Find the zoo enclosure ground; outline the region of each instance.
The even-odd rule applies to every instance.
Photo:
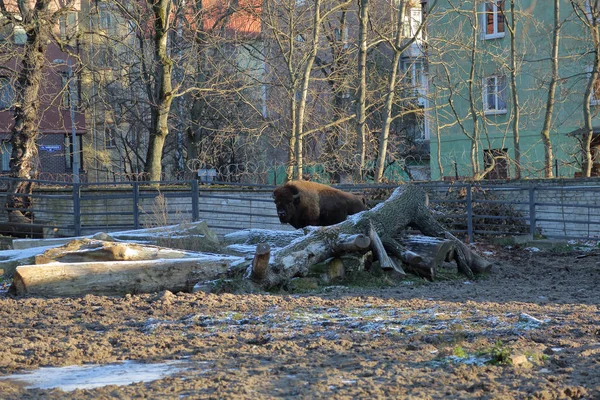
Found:
[[[588,248],[586,254],[574,249],[538,252],[533,249],[506,248],[475,243],[476,250],[494,261],[493,273],[473,281],[458,279],[429,283],[413,281],[386,288],[331,287],[318,293],[292,294],[250,294],[162,293],[116,297],[91,296],[57,299],[0,297],[0,376],[41,367],[134,360],[154,362],[177,359],[183,360],[187,368],[173,376],[152,382],[64,392],[58,389],[27,389],[14,381],[0,380],[0,398],[7,399],[195,398],[229,398],[244,399],[303,398],[524,399],[600,399],[600,295],[600,252]]]

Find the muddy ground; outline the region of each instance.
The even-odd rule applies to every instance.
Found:
[[[192,399],[238,398],[243,399],[293,398],[372,399],[600,399],[600,256],[593,251],[578,259],[579,251],[544,252],[479,245],[476,249],[495,262],[492,275],[472,281],[458,279],[427,283],[414,279],[386,289],[333,286],[315,294],[173,294],[168,292],[115,298],[92,296],[64,299],[13,298],[0,294],[0,377],[45,366],[62,366],[135,360],[147,363],[180,360],[184,369],[169,377],[151,382],[72,391],[28,389],[16,381],[0,380],[0,399],[107,399],[111,398]]]

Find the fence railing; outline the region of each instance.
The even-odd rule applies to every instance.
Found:
[[[191,180],[167,182],[109,182],[75,183],[52,181],[35,181],[36,188],[31,197],[31,208],[23,211],[32,212],[34,225],[47,236],[77,236],[105,232],[129,230],[203,220],[218,234],[222,235],[236,230],[254,228],[292,230],[290,226],[280,224],[271,197],[273,186],[213,182],[210,186]],[[483,183],[449,183],[439,182],[419,183],[429,194],[431,207],[437,218],[453,232],[473,240],[482,235],[524,235],[571,239],[595,239],[600,237],[600,184],[592,182],[583,184],[543,181],[493,184]],[[339,185],[340,189],[361,193],[368,199],[371,205],[388,197],[396,187],[391,185]],[[0,233],[14,233],[14,228],[7,221],[7,213],[0,212]],[[4,205],[10,178],[0,178],[0,200]],[[24,235],[35,235],[29,230]]]

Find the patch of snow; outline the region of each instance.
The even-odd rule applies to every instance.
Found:
[[[466,357],[450,356],[446,358],[454,363],[458,363],[468,365],[482,366],[486,364],[489,360],[489,358],[472,356]]]
[[[524,249],[525,251],[534,252],[540,252],[541,250],[539,248],[535,247],[528,247]]]
[[[521,313],[519,316],[519,321],[522,322],[530,323],[535,324],[544,324],[545,322],[530,315],[526,313]]]
[[[89,389],[112,385],[122,386],[138,382],[149,382],[167,377],[186,369],[181,366],[182,361],[171,361],[155,364],[146,364],[133,361],[127,361],[120,363],[101,365],[95,364],[79,366],[56,367],[46,367],[30,372],[0,377],[1,380],[19,381],[25,384],[25,389],[47,389],[58,388],[64,391],[72,391],[78,389]]]

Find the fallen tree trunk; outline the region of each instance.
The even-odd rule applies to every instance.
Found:
[[[183,258],[188,258],[200,256],[200,253],[194,253],[185,251],[133,243],[113,242],[84,238],[80,239],[75,239],[64,245],[59,247],[46,250],[44,253],[35,256],[35,264],[45,264],[53,262],[69,263],[99,261],[128,261]]]
[[[260,285],[267,288],[284,284],[295,276],[304,276],[308,273],[310,266],[325,260],[333,255],[335,246],[344,236],[362,234],[371,238],[371,246],[375,242],[374,253],[378,254],[382,265],[391,265],[394,270],[393,261],[387,259],[382,248],[390,247],[381,244],[387,243],[399,249],[403,248],[393,239],[410,227],[418,229],[425,235],[446,239],[455,245],[454,259],[457,264],[458,271],[471,278],[475,274],[490,271],[491,264],[475,253],[438,223],[427,208],[428,199],[424,189],[411,185],[405,185],[396,189],[388,200],[369,210],[351,216],[345,221],[332,226],[321,227],[310,231],[306,236],[295,240],[289,245],[276,252],[265,270],[261,272]]]
[[[72,296],[82,296],[87,294],[106,295],[117,295],[145,293],[167,290],[175,293],[181,291],[190,292],[196,283],[204,280],[215,279],[226,274],[230,267],[244,259],[227,256],[205,256],[198,258],[164,259],[136,261],[64,263],[55,262],[48,264],[19,266],[16,270],[9,293],[16,295],[32,295],[53,297]]]

